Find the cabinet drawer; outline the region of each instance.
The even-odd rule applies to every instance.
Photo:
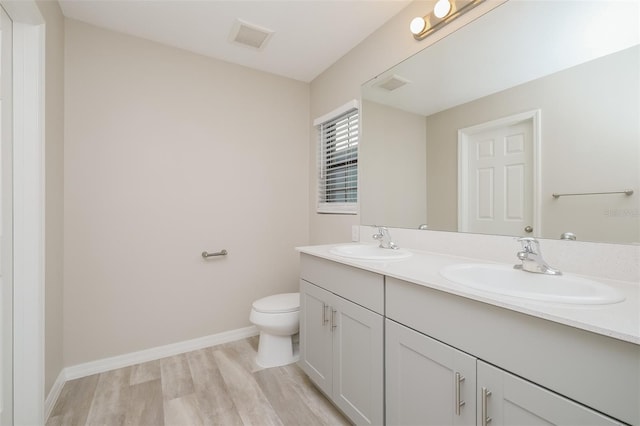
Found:
[[[620,420],[632,424],[640,425],[640,346],[539,318],[403,281],[386,277],[386,313],[387,317],[522,377]]]
[[[378,274],[309,255],[301,254],[301,278],[355,303],[360,305],[380,314],[384,314],[384,277]]]

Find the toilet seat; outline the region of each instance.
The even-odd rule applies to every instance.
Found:
[[[283,294],[277,294],[260,299],[253,302],[252,307],[255,311],[263,313],[286,313],[299,311],[300,303],[299,293],[285,293]]]

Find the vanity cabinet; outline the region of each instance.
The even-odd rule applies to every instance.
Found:
[[[632,344],[422,286],[386,277],[387,424],[476,424],[481,425],[554,424],[593,425],[622,424],[614,418],[633,425],[639,424],[640,378],[640,347]],[[460,387],[460,397],[456,399],[456,372],[465,377]],[[469,397],[470,388],[468,379],[475,376],[475,397]],[[455,413],[456,401],[464,400],[460,417]],[[470,422],[463,417],[467,408],[476,413]],[[419,391],[428,398],[410,395]],[[427,412],[426,405],[437,407]]]
[[[481,426],[554,424],[593,425],[620,425],[620,423],[583,406],[447,345],[390,320],[386,320],[386,425],[431,425],[435,426],[454,425]]]
[[[574,327],[536,315],[531,315],[437,289],[301,253],[301,282],[300,366],[317,386],[356,424],[419,425],[475,425],[484,426],[538,424],[600,425],[625,424],[640,426],[640,345]]]
[[[301,306],[300,331],[300,366],[309,377],[333,402],[355,424],[383,424],[384,391],[383,386],[383,295],[384,280],[381,275],[303,255],[300,284]]]

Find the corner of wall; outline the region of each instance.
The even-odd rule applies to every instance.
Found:
[[[37,5],[45,21],[45,157],[45,320],[45,395],[54,391],[63,367],[63,325],[64,249],[64,38],[64,17],[58,3],[54,1],[37,1]]]

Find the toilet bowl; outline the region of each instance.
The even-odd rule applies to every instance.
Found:
[[[258,328],[260,335],[256,363],[262,367],[272,367],[290,364],[297,361],[299,357],[297,347],[293,338],[299,331],[299,316],[300,302],[299,293],[286,293],[266,297],[253,302],[249,320]]]

